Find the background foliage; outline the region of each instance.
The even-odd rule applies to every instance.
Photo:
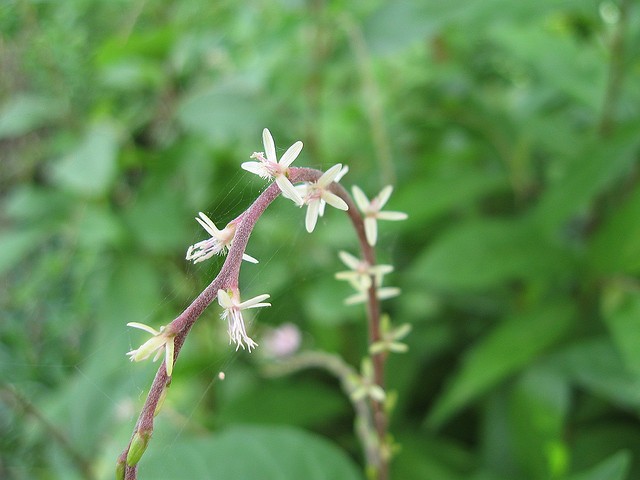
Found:
[[[324,168],[340,162],[351,166],[343,184],[359,183],[371,196],[389,182],[397,186],[389,208],[409,212],[408,222],[382,225],[380,258],[397,266],[390,283],[402,287],[404,295],[385,304],[395,322],[411,322],[410,353],[390,358],[388,388],[398,393],[391,429],[400,447],[392,468],[394,479],[482,480],[521,479],[617,480],[640,478],[640,251],[638,157],[640,138],[640,8],[630,0],[471,0],[383,2],[305,1],[250,2],[69,0],[64,2],[17,0],[0,5],[0,227],[0,478],[112,478],[116,456],[125,445],[156,365],[127,363],[124,353],[141,342],[140,335],[123,327],[128,321],[165,325],[215,276],[220,262],[190,266],[183,260],[186,247],[203,236],[193,217],[201,209],[222,225],[247,206],[263,185],[238,168],[260,144],[260,129],[269,127],[281,149],[302,138],[306,145],[298,164]],[[335,380],[318,371],[273,380],[260,375],[260,354],[232,353],[213,305],[189,337],[149,451],[141,463],[142,478],[170,478],[176,466],[190,478],[358,479],[361,459],[352,428],[353,415]],[[303,330],[305,347],[335,351],[357,364],[367,342],[362,311],[339,303],[348,293],[332,276],[340,268],[337,249],[356,249],[345,219],[330,211],[311,237],[302,230],[302,212],[276,201],[254,233],[248,251],[263,262],[243,267],[243,293],[271,293],[273,305],[250,327],[259,343],[268,327],[294,321]],[[221,369],[227,373],[225,382],[214,380]]]

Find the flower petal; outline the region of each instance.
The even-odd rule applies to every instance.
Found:
[[[334,179],[335,182],[339,182],[348,172],[349,171],[349,167],[345,165]]]
[[[207,220],[196,217],[196,221],[213,237],[218,238],[220,234],[220,231],[210,219],[204,214],[202,212],[198,213]]]
[[[393,190],[393,186],[389,185],[385,187],[384,187],[378,195],[377,197],[378,207],[380,209],[386,204]]]
[[[302,205],[303,201],[298,192],[293,185],[286,176],[282,175],[278,175],[275,180],[279,187],[281,191],[285,194],[286,198],[293,200],[297,205]]]
[[[336,208],[344,211],[348,210],[348,206],[346,202],[341,198],[331,192],[325,190],[322,194],[322,199],[332,206]]]
[[[364,222],[365,232],[367,240],[370,246],[375,246],[377,239],[377,223],[375,218],[369,217],[365,217]]]
[[[167,342],[165,346],[165,365],[167,376],[170,377],[172,376],[173,367],[174,359],[174,339],[170,338]]]
[[[160,332],[149,326],[141,323],[135,322],[130,322],[126,325],[131,327],[140,329],[145,331],[155,336],[160,334]]]
[[[277,159],[275,150],[275,146],[273,138],[269,130],[266,127],[263,131],[263,144],[265,149],[265,153],[268,160],[274,163],[277,163]]]
[[[266,176],[266,172],[264,167],[262,163],[251,161],[241,163],[241,168],[249,172],[257,175],[262,177]]]
[[[283,155],[278,163],[283,167],[288,167],[297,157],[303,148],[303,144],[300,140],[291,145],[288,149]]]
[[[334,182],[335,179],[340,172],[342,165],[340,164],[336,164],[325,172],[322,175],[317,181],[317,185],[322,188],[326,188],[329,185]]]
[[[268,294],[263,294],[258,296],[257,296],[239,304],[238,307],[241,309],[255,308],[260,304],[260,305],[261,306],[272,306],[269,304],[261,304],[259,303],[265,300],[271,296]]]
[[[400,288],[394,287],[382,287],[377,290],[377,298],[381,300],[383,300],[391,298],[398,296],[401,292]]]
[[[405,220],[409,217],[408,216],[407,214],[403,212],[393,211],[381,211],[376,215],[378,219],[383,220],[391,220],[396,221]]]
[[[305,225],[306,229],[310,234],[314,229],[317,222],[319,211],[319,200],[313,200],[309,202],[305,220]]]
[[[232,300],[227,291],[220,289],[217,293],[218,301],[219,305],[223,308],[225,309],[229,309],[233,307],[234,305]]]
[[[357,270],[360,264],[360,260],[358,258],[351,254],[345,251],[340,251],[338,255],[339,255],[339,257],[346,266],[353,270]]]
[[[258,264],[259,262],[257,259],[245,253],[244,252],[242,256],[243,260],[247,261],[251,263]]]
[[[354,185],[352,188],[352,192],[356,203],[359,209],[364,212],[369,209],[370,203],[368,199],[362,190],[358,187]]]

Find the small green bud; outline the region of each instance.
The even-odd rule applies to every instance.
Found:
[[[163,405],[166,398],[168,387],[164,387],[162,391],[159,398],[155,408],[154,411],[154,417],[158,415],[158,414],[162,408]]]
[[[124,480],[125,478],[125,474],[126,464],[123,460],[119,459],[116,465],[115,478],[117,480]]]
[[[149,432],[142,434],[140,432],[136,432],[132,441],[127,455],[126,464],[129,466],[135,466],[139,461],[144,453],[146,449],[152,433]]]

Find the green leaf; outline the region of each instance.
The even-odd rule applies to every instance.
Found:
[[[627,369],[640,377],[640,293],[633,287],[620,282],[611,282],[603,292],[603,317],[611,335],[613,341],[621,355]]]
[[[391,461],[392,474],[390,478],[407,479],[422,479],[459,480],[468,479],[474,463],[474,459],[471,453],[449,439],[438,436],[433,436],[423,433],[404,432],[396,439],[401,448],[401,453]]]
[[[30,253],[43,239],[43,233],[38,230],[10,230],[0,234],[0,275],[14,267]]]
[[[569,406],[570,396],[569,385],[563,377],[549,368],[534,367],[526,372],[515,384],[511,392],[509,410],[510,420],[513,436],[513,447],[521,465],[529,473],[531,478],[563,478],[569,467],[569,451],[563,440],[565,432],[565,421]]]
[[[455,290],[464,289],[484,289],[496,286],[511,280],[560,275],[566,275],[569,264],[567,253],[544,239],[539,232],[528,223],[497,220],[472,221],[471,222],[453,227],[442,236],[421,256],[416,261],[411,273],[417,281],[426,283],[436,288]]]
[[[601,106],[601,92],[606,89],[607,75],[606,63],[599,61],[601,53],[594,49],[586,48],[574,39],[576,38],[565,30],[551,27],[541,22],[529,22],[528,25],[503,22],[492,26],[490,35],[495,42],[500,44],[521,62],[533,69],[545,88],[552,88],[565,94],[581,104],[589,107],[592,112],[598,112]],[[536,4],[540,2],[510,2],[519,4],[524,3]]]
[[[554,356],[551,360],[554,367],[563,372],[574,382],[601,397],[605,397],[616,404],[633,408],[640,408],[640,376],[627,371],[618,352],[608,338],[599,338],[575,344]]]
[[[460,171],[456,170],[453,174],[438,175],[428,179],[421,178],[406,184],[394,192],[392,200],[393,208],[388,209],[409,212],[410,220],[406,222],[398,222],[396,228],[407,230],[424,230],[426,224],[456,209],[476,202],[491,193],[509,189],[508,180],[503,173],[466,170]]]
[[[268,427],[246,426],[234,428],[202,438],[185,438],[183,434],[178,440],[173,436],[164,444],[153,441],[139,465],[139,471],[142,478],[166,479],[187,478],[194,480],[220,479],[233,480],[259,479],[264,480],[362,480],[357,468],[346,454],[322,438],[298,429],[283,427]]]
[[[629,172],[636,161],[636,151],[640,142],[638,134],[638,123],[621,130],[612,138],[604,141],[600,138],[592,138],[583,142],[582,146],[578,148],[570,163],[563,172],[547,190],[540,200],[534,211],[534,218],[547,229],[554,229],[571,217],[587,209],[591,204],[597,195],[610,186],[619,178]]]
[[[28,133],[34,130],[52,123],[59,119],[66,113],[67,107],[62,101],[50,97],[31,94],[17,94],[5,103],[0,110],[0,139],[15,137]]]
[[[617,204],[613,214],[605,220],[591,240],[588,255],[590,263],[598,272],[605,273],[638,273],[640,269],[640,221],[640,188],[636,188],[624,204]]]
[[[312,382],[300,381],[293,384],[282,382],[276,384],[270,382],[248,392],[244,392],[242,396],[229,399],[225,402],[221,400],[220,411],[218,415],[221,421],[229,423],[287,424],[307,427],[320,426],[350,412],[350,407],[348,403],[338,390],[325,387]],[[313,405],[313,408],[296,408],[300,405]],[[252,408],[256,404],[260,405],[260,409]]]
[[[61,159],[54,169],[53,174],[55,180],[62,186],[75,193],[86,196],[100,196],[105,194],[115,178],[116,172],[116,162],[119,146],[119,135],[115,126],[107,121],[91,124],[79,145],[71,152]]]
[[[257,90],[246,81],[234,79],[219,83],[205,91],[194,94],[186,98],[179,107],[178,119],[181,124],[188,132],[200,135],[213,144],[227,143],[238,138],[252,138],[262,130],[264,124],[259,107],[260,103]],[[255,150],[262,148],[261,142],[256,142]],[[276,144],[280,147],[287,146]]]
[[[578,474],[573,475],[567,480],[626,480],[631,462],[631,457],[628,451],[620,451],[589,470]]]
[[[427,419],[428,425],[435,428],[439,427],[453,415],[506,378],[515,373],[551,346],[564,335],[572,324],[574,314],[573,309],[566,305],[558,305],[546,307],[509,318],[499,324],[465,354],[462,365],[434,406]]]

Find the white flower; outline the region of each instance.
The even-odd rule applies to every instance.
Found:
[[[348,206],[344,200],[328,190],[329,185],[334,182],[337,176],[341,173],[342,165],[336,164],[328,170],[315,182],[309,183],[304,189],[304,202],[308,207],[305,221],[305,225],[308,232],[313,232],[322,206],[322,210],[325,210],[321,203],[325,202],[341,210],[348,210]]]
[[[244,302],[240,302],[239,294],[237,290],[232,291],[230,295],[226,290],[218,290],[218,303],[224,310],[220,317],[224,320],[228,321],[228,332],[230,339],[230,343],[236,343],[236,351],[241,347],[246,348],[250,351],[258,345],[247,335],[243,317],[241,311],[245,309],[256,308],[271,306],[271,303],[260,303],[271,295],[266,294],[260,295]]]
[[[242,163],[242,168],[263,178],[274,179],[283,193],[285,197],[292,199],[297,205],[302,205],[302,199],[288,178],[289,167],[299,154],[303,147],[303,143],[300,141],[295,142],[284,154],[279,161],[277,159],[274,141],[268,129],[263,129],[263,142],[265,153],[261,152],[255,152],[250,156],[258,161],[255,161]]]
[[[363,358],[361,366],[361,375],[354,378],[351,378],[352,390],[349,397],[354,401],[363,400],[366,396],[377,402],[383,402],[386,397],[386,393],[380,386],[375,383],[373,368],[370,358]]]
[[[385,352],[402,353],[406,353],[409,348],[405,343],[400,342],[403,338],[407,336],[412,329],[411,325],[406,323],[394,328],[391,325],[389,315],[383,315],[381,319],[381,339],[369,346],[369,354],[374,355]]]
[[[167,334],[164,327],[160,327],[159,332],[147,325],[136,322],[128,322],[127,326],[144,330],[154,336],[138,348],[127,353],[131,361],[139,362],[146,359],[156,351],[156,354],[153,360],[155,362],[161,354],[164,347],[165,355],[165,362],[167,377],[172,375],[174,352],[174,340],[175,334]]]
[[[354,185],[352,190],[356,204],[365,216],[364,220],[365,232],[368,243],[373,247],[377,239],[377,220],[404,220],[408,217],[406,213],[394,211],[381,211],[382,207],[386,204],[394,188],[390,185],[383,188],[381,192],[374,198],[370,202],[361,189]]]
[[[347,271],[337,272],[335,278],[341,280],[347,280],[357,291],[364,291],[370,288],[371,284],[371,277],[374,276],[376,285],[381,285],[383,276],[393,271],[393,265],[371,265],[367,262],[359,259],[352,255],[344,251],[340,251],[339,256],[345,265],[352,270]]]
[[[190,246],[187,251],[186,256],[186,260],[191,260],[194,264],[208,259],[215,255],[222,255],[226,254],[231,246],[236,230],[236,223],[229,223],[223,230],[219,230],[208,216],[202,212],[199,212],[199,217],[195,218],[211,237],[207,239]],[[243,259],[253,263],[258,263],[258,260],[246,254],[243,254]]]

